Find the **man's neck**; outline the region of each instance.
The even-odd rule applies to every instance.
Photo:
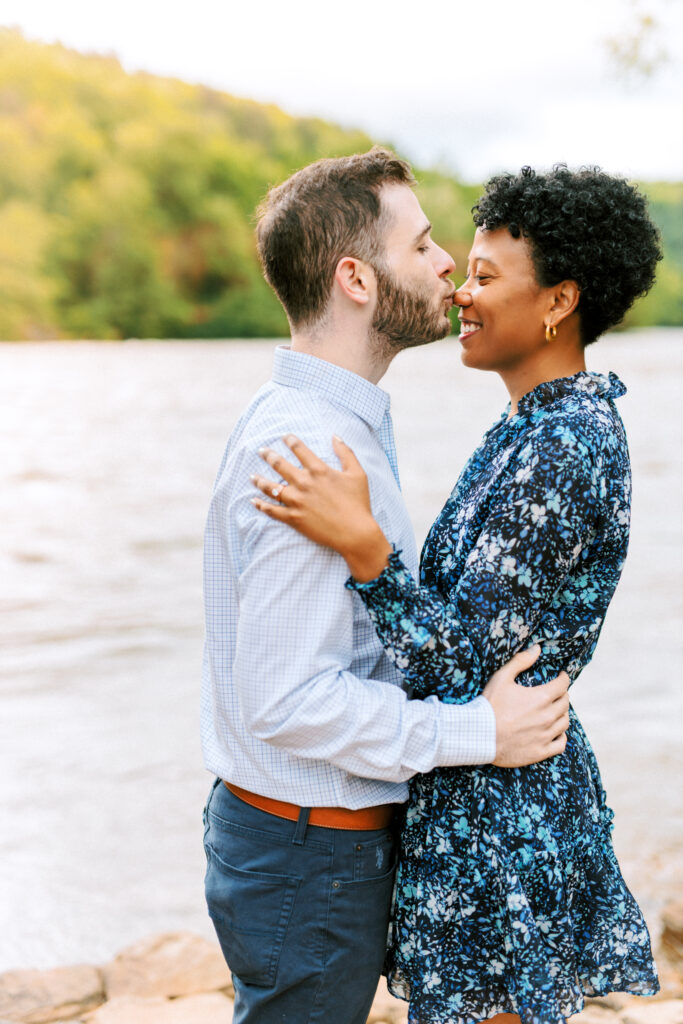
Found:
[[[351,332],[345,333],[321,327],[312,332],[302,331],[292,331],[290,348],[294,351],[308,354],[331,363],[356,374],[376,385],[380,382],[394,356],[378,355],[373,349],[371,341],[366,332]]]

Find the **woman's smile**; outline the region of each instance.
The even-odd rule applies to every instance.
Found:
[[[463,341],[476,332],[482,327],[482,324],[478,322],[460,317],[459,319],[460,323],[459,341]]]

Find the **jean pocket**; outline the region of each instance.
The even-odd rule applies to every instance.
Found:
[[[226,961],[231,971],[245,983],[269,988],[275,981],[279,962],[300,879],[296,877],[237,868],[221,859],[211,845],[207,844],[207,869],[205,883],[207,905]]]
[[[384,875],[393,868],[395,861],[395,841],[391,833],[366,841],[362,841],[355,844],[354,853],[354,881],[370,880]]]
[[[221,782],[218,778],[214,780],[202,812],[202,822],[204,830],[204,840],[206,840],[208,833],[210,823],[209,822],[209,810],[212,799],[216,789]]]
[[[339,893],[352,893],[365,891],[369,894],[375,889],[379,890],[382,887],[393,887],[396,865],[395,860],[392,861],[384,872],[369,877],[345,881],[340,879],[332,881],[332,888]]]

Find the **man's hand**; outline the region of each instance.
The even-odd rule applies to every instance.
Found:
[[[529,687],[516,684],[516,676],[532,666],[540,654],[540,646],[536,646],[517,654],[491,677],[483,692],[493,708],[496,721],[496,752],[494,764],[503,767],[518,767],[538,762],[563,752],[566,745],[566,730],[569,725],[569,703],[568,690],[570,679],[564,671],[548,684]]]

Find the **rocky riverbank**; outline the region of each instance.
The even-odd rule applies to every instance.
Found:
[[[77,966],[42,970],[13,970],[0,975],[0,1024],[208,1024],[231,1024],[234,994],[229,973],[217,945],[187,932],[161,934],[142,941],[122,951],[114,960],[103,966]],[[585,1010],[572,1020],[572,1024],[683,1024],[683,900],[668,905],[664,912],[658,963],[662,977],[662,993],[651,1000],[617,994],[589,1001]],[[407,1005],[391,997],[381,981],[367,1024],[403,1024],[407,1019]]]

